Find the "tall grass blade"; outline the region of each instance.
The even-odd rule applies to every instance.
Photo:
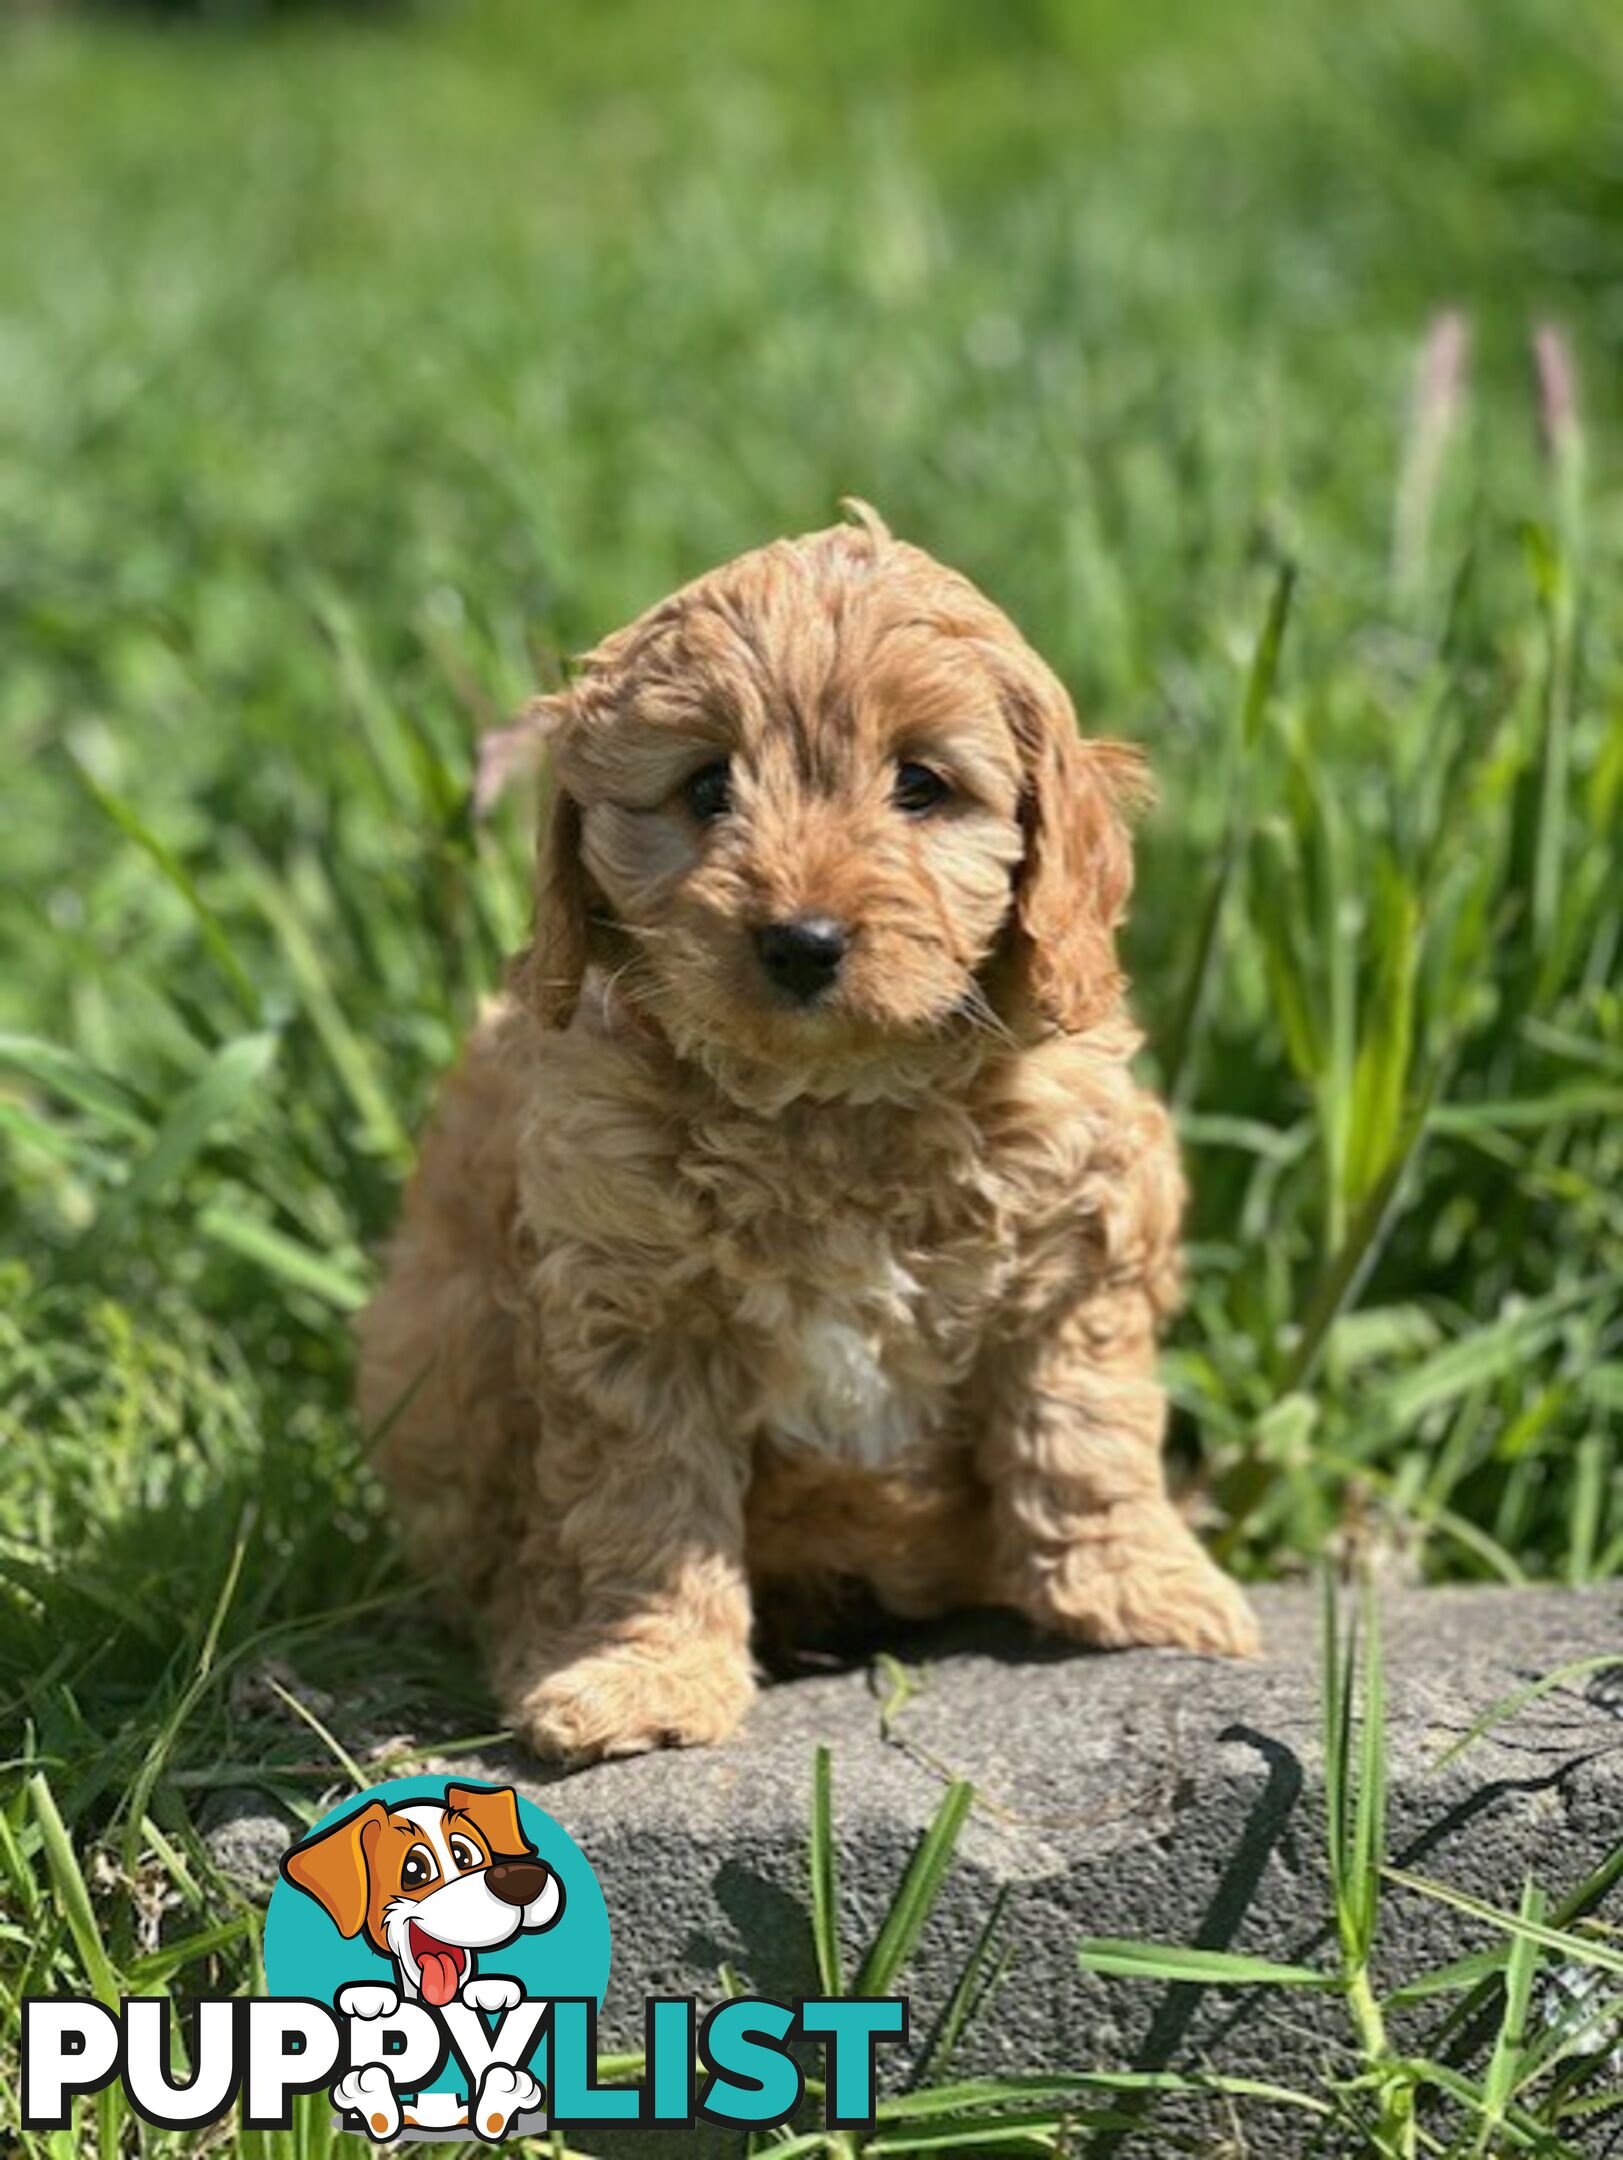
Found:
[[[205,1208],[197,1220],[201,1233],[259,1266],[270,1276],[317,1297],[341,1312],[354,1312],[365,1304],[370,1293],[367,1283],[357,1271],[334,1258],[316,1253],[300,1241],[262,1221],[218,1203]]]
[[[126,1798],[124,1853],[125,1868],[133,1875],[138,1865],[142,1824],[149,1811],[153,1793],[181,1729],[214,1680],[217,1650],[224,1624],[240,1583],[253,1523],[251,1512],[240,1525],[215,1602],[202,1634],[191,1677],[175,1699],[149,1745]]]
[[[258,1088],[274,1062],[279,1038],[274,1032],[263,1032],[238,1037],[215,1052],[197,1081],[182,1093],[160,1123],[146,1154],[137,1161],[128,1180],[105,1211],[107,1217],[123,1216],[157,1197],[182,1176],[223,1125]]]
[[[1482,2116],[1475,2148],[1479,2156],[1489,2154],[1495,2134],[1504,2123],[1521,2079],[1524,2053],[1527,2042],[1527,2019],[1540,1948],[1531,1936],[1519,1933],[1512,1943],[1505,1973],[1505,1995],[1500,2025],[1482,2085]],[[1543,1920],[1547,1903],[1534,1883],[1525,1882],[1517,1915],[1522,1922],[1536,1924]]]
[[[1103,1975],[1212,1986],[1253,1986],[1331,1989],[1339,1984],[1337,1976],[1316,1969],[1234,1952],[1112,1938],[1083,1938],[1075,1952],[1082,1969]]]
[[[1363,1599],[1363,1697],[1361,1709],[1358,1786],[1354,1798],[1354,1833],[1350,1890],[1359,1963],[1367,1964],[1373,1945],[1380,1890],[1380,1868],[1385,1856],[1386,1798],[1386,1755],[1385,1675],[1378,1602],[1371,1587]]]
[[[90,1895],[71,1840],[45,1774],[36,1772],[28,1781],[28,1791],[57,1906],[68,1929],[93,1995],[116,2014],[120,2006],[121,1988],[96,1921]]]
[[[222,921],[204,898],[188,870],[172,850],[127,803],[100,784],[78,757],[69,760],[86,794],[125,837],[148,857],[170,888],[179,896],[196,924],[203,943],[246,1015],[256,1024],[262,1016],[258,992],[238,958]]]
[[[16,1074],[67,1100],[112,1129],[146,1142],[151,1126],[123,1084],[75,1052],[32,1036],[0,1031],[0,1070]]]
[[[1405,1100],[1413,1044],[1415,987],[1420,945],[1420,908],[1417,894],[1390,856],[1380,863],[1373,909],[1376,967],[1353,1070],[1345,1180],[1346,1202],[1354,1209],[1375,1189],[1399,1153],[1403,1143]]]
[[[1006,1944],[994,1962],[992,1954],[998,1938],[1009,1897],[1009,1885],[1001,1885],[988,1916],[957,1977],[954,1987],[919,2067],[920,2078],[938,2076],[949,2067],[967,2031],[1000,1987],[1013,1953]]]
[[[892,1984],[910,1959],[928,1915],[933,1908],[973,1800],[973,1788],[967,1781],[953,1780],[933,1820],[917,1844],[897,1894],[857,1978],[853,1992],[860,1997],[884,1996],[892,1992]]]
[[[1453,1763],[1496,1726],[1509,1721],[1534,1702],[1551,1693],[1571,1686],[1574,1682],[1607,1671],[1623,1668],[1623,1651],[1570,1661],[1494,1701],[1472,1721],[1468,1729],[1437,1756],[1429,1767],[1433,1774]]]
[[[1567,1960],[1596,1967],[1609,1973],[1623,1974],[1623,1950],[1615,1949],[1592,1936],[1577,1933],[1571,1928],[1521,1917],[1441,1882],[1389,1865],[1382,1870],[1386,1880],[1465,1914],[1516,1939],[1525,1938]]]
[[[837,1998],[845,1993],[838,1925],[837,1863],[833,1827],[831,1752],[826,1745],[819,1745],[815,1751],[809,1838],[810,1897],[813,1944],[820,1984],[825,1995]]]
[[[1250,768],[1276,681],[1296,577],[1295,564],[1287,562],[1280,567],[1248,673],[1238,727],[1238,751],[1231,769],[1223,846],[1199,919],[1187,975],[1162,1042],[1162,1067],[1168,1094],[1176,1103],[1185,1100],[1194,1065],[1191,1055],[1217,974],[1229,894],[1250,842],[1254,789]]]
[[[411,1146],[385,1077],[378,1068],[374,1053],[349,1020],[342,995],[317,942],[276,879],[259,859],[245,855],[238,869],[245,887],[275,934],[307,1014],[376,1151],[404,1162]]]

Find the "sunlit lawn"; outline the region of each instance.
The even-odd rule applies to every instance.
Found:
[[[1273,1575],[1346,1547],[1425,1576],[1596,1580],[1623,1564],[1623,958],[1623,696],[1617,388],[1623,353],[1623,17],[1601,5],[1008,6],[527,8],[514,3],[212,30],[49,15],[8,20],[0,44],[0,1220],[0,1650],[10,1756],[39,1766],[92,1871],[117,1968],[142,1955],[155,1882],[206,1926],[225,1908],[197,1831],[217,1789],[254,1779],[308,1810],[334,1767],[264,1674],[335,1692],[387,1732],[437,1708],[473,1732],[494,1718],[465,1660],[403,1592],[347,1407],[346,1315],[363,1296],[432,1080],[525,921],[527,806],[476,830],[466,803],[475,739],[573,651],[696,569],[772,534],[828,522],[848,490],[985,583],[1068,677],[1089,724],[1139,737],[1159,773],[1130,944],[1152,1071],[1178,1101],[1195,1194],[1188,1308],[1169,1353],[1181,1457],[1234,1564]],[[30,1931],[29,1984],[82,1955],[46,1899]],[[44,1864],[21,1788],[9,1816],[28,1870]],[[242,1977],[247,1921],[214,1973]],[[1530,334],[1546,321],[1543,412]]]

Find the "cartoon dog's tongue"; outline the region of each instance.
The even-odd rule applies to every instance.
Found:
[[[419,1968],[421,1991],[424,2000],[437,2008],[454,2001],[465,1955],[460,1946],[446,1946],[413,1923],[410,1934],[410,1948]]]

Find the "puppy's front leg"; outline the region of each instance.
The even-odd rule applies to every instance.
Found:
[[[1165,1646],[1249,1656],[1260,1647],[1256,1624],[1241,1593],[1207,1556],[1166,1493],[1161,1458],[1166,1402],[1155,1377],[1154,1317],[1148,1295],[1136,1287],[1101,1289],[1033,1338],[1001,1344],[988,1354],[976,1465],[990,1488],[995,1534],[987,1601],[1014,1606],[1041,1627],[1104,1647]]]
[[[542,1391],[541,1434],[531,1506],[511,1583],[492,1616],[496,1687],[514,1727],[542,1754],[577,1760],[725,1739],[741,1720],[755,1689],[749,1647],[751,1608],[744,1563],[743,1502],[749,1462],[747,1446],[732,1439],[699,1347],[646,1339],[592,1342],[589,1356],[559,1385],[557,1349]]]

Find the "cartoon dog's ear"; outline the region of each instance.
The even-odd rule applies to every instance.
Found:
[[[344,1938],[359,1934],[367,1915],[369,1896],[369,1849],[381,1827],[387,1822],[387,1810],[375,1800],[317,1836],[296,1846],[282,1861],[283,1876],[322,1905]]]
[[[487,1789],[450,1783],[446,1790],[446,1805],[449,1810],[465,1815],[479,1832],[494,1859],[525,1857],[535,1850],[520,1825],[516,1795],[512,1788]]]
[[[1133,869],[1127,813],[1150,793],[1144,759],[1135,746],[1081,737],[1070,698],[1036,657],[1015,675],[1005,691],[1010,723],[1024,768],[1026,847],[1015,890],[1014,947],[1017,968],[1030,1006],[1065,1032],[1079,1032],[1108,1016],[1124,988],[1114,941],[1131,893]]]

